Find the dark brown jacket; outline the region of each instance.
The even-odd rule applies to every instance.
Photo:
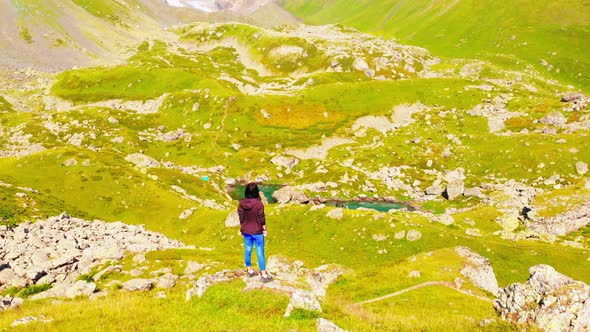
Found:
[[[238,209],[238,213],[240,221],[242,234],[246,233],[251,235],[263,233],[263,227],[267,221],[265,221],[264,206],[259,198],[241,199]]]

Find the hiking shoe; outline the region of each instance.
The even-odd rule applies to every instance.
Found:
[[[267,283],[273,281],[272,275],[271,277],[270,275],[266,277],[262,277],[262,279],[261,279],[263,283]]]
[[[247,276],[250,278],[254,277],[259,274],[255,271],[247,271]]]

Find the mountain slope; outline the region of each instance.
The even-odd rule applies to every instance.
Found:
[[[55,71],[72,67],[117,62],[126,57],[128,48],[147,38],[155,38],[166,39],[167,32],[162,29],[177,24],[199,21],[239,21],[268,26],[286,23],[296,23],[296,19],[275,4],[268,4],[257,8],[251,13],[253,18],[248,18],[236,11],[224,10],[213,13],[208,13],[191,8],[178,8],[170,6],[162,1],[140,0],[111,0],[99,1],[81,0],[65,1],[51,0],[47,1],[29,0],[0,0],[0,65],[12,67],[31,67]],[[268,16],[276,19],[269,20]]]
[[[279,4],[311,24],[342,23],[370,32],[398,38],[403,42],[426,47],[437,55],[455,57],[475,57],[496,58],[501,61],[513,62],[517,59],[525,60],[525,65],[532,65],[556,78],[579,85],[587,91],[590,87],[590,30],[590,2],[584,0],[566,1],[544,0],[540,1],[520,0],[507,2],[495,0],[443,0],[439,1],[421,0],[414,1],[392,0],[366,1],[318,0],[305,1],[297,0],[280,0]]]

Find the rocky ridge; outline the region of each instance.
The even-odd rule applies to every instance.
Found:
[[[582,282],[574,280],[556,271],[553,267],[546,265],[539,265],[529,268],[530,277],[524,284],[516,283],[500,290],[498,297],[494,302],[494,306],[502,318],[522,326],[534,326],[545,331],[587,331],[590,326],[590,286]]]
[[[0,267],[0,290],[12,287],[25,287],[33,285],[51,285],[51,289],[38,295],[54,297],[72,297],[80,295],[90,296],[94,291],[97,285],[78,279],[79,276],[89,272],[93,268],[107,262],[120,260],[128,253],[144,253],[150,251],[185,247],[182,243],[165,237],[161,234],[145,230],[143,226],[126,225],[120,222],[108,223],[98,220],[91,222],[76,218],[71,218],[65,213],[59,217],[55,217],[33,223],[25,223],[13,228],[0,225],[0,259],[3,263]]]

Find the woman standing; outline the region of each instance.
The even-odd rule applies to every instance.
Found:
[[[252,269],[251,257],[253,246],[256,246],[256,252],[263,282],[269,282],[273,280],[271,276],[266,270],[266,265],[264,253],[264,245],[266,233],[266,223],[263,205],[260,196],[259,189],[256,183],[249,183],[245,189],[245,199],[241,200],[238,209],[238,213],[241,226],[241,232],[244,238],[245,254],[245,263],[249,277],[253,277],[258,274]]]

